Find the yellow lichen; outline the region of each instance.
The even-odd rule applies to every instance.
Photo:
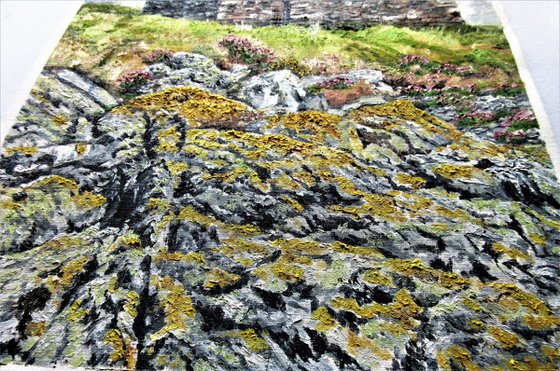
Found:
[[[63,126],[68,124],[68,120],[63,116],[61,115],[56,115],[53,119],[53,123],[57,126]]]
[[[281,188],[289,190],[296,190],[300,188],[301,187],[299,183],[286,174],[282,173],[272,178],[270,183],[280,188]]]
[[[270,119],[269,127],[280,126],[293,130],[297,133],[300,134],[313,131],[318,138],[323,139],[326,134],[334,138],[340,138],[341,134],[340,130],[338,126],[343,119],[339,116],[317,111],[305,111],[281,116],[277,116]]]
[[[334,241],[332,245],[335,252],[352,254],[361,256],[380,257],[384,256],[375,248],[373,247],[368,247],[352,246],[338,241]]]
[[[530,329],[538,331],[543,330],[555,329],[560,327],[560,318],[546,314],[536,316],[532,315],[527,315],[523,317],[523,321]]]
[[[514,348],[519,345],[520,341],[517,335],[499,328],[500,327],[493,326],[488,328],[488,332],[499,342],[500,346],[507,349],[510,348]]]
[[[180,140],[180,135],[173,126],[168,128],[157,132],[158,144],[156,151],[161,153],[165,152],[170,153],[175,153],[179,151],[178,144]]]
[[[422,263],[421,259],[406,260],[398,259],[389,260],[386,264],[391,267],[408,276],[412,276],[424,280],[429,281],[433,281],[437,280],[438,276],[437,272],[433,269],[426,265]]]
[[[204,226],[215,225],[219,227],[229,231],[235,234],[239,234],[245,236],[257,235],[260,234],[260,230],[258,227],[251,225],[243,225],[227,224],[217,220],[212,217],[202,214],[197,211],[191,206],[186,206],[181,212],[178,217],[179,220],[188,220]]]
[[[159,211],[163,211],[167,210],[170,206],[170,202],[169,201],[165,199],[155,198],[150,198],[146,206],[150,209],[155,209]]]
[[[546,315],[550,314],[550,310],[543,301],[532,294],[526,292],[522,290],[514,284],[498,283],[494,283],[490,285],[502,293],[511,296],[515,300],[521,305],[531,310],[536,313]]]
[[[295,282],[303,280],[305,277],[305,273],[303,269],[297,266],[285,264],[277,262],[269,266],[271,272],[273,273],[278,277],[284,280],[291,282]]]
[[[449,371],[454,370],[458,366],[452,367],[452,363],[460,366],[466,371],[480,371],[481,369],[477,364],[473,362],[470,352],[466,349],[457,345],[454,345],[442,351],[438,351],[437,360],[439,366],[442,370]]]
[[[541,246],[547,246],[547,240],[546,236],[539,234],[535,233],[531,233],[528,237],[534,243]]]
[[[412,216],[416,215],[416,212],[424,213],[433,205],[433,201],[427,198],[420,196],[416,194],[407,193],[399,191],[390,191],[386,194],[393,197],[397,205],[405,209],[414,212],[408,214]]]
[[[244,119],[253,117],[246,105],[223,97],[219,95],[209,93],[201,89],[185,86],[166,89],[155,93],[138,97],[133,99],[126,104],[114,109],[111,113],[118,114],[131,115],[137,111],[148,111],[164,109],[171,112],[178,112],[190,121],[190,124],[217,125],[234,124]]]
[[[300,171],[291,174],[292,177],[304,183],[308,186],[314,186],[316,183],[314,178],[312,174],[306,171]]]
[[[349,353],[355,356],[362,352],[366,354],[373,354],[375,357],[385,361],[390,361],[393,357],[392,353],[387,350],[382,348],[373,341],[365,337],[359,336],[349,329],[348,334],[348,349]]]
[[[379,269],[374,269],[367,271],[364,275],[364,280],[369,283],[377,285],[393,286],[393,280],[389,277],[382,274],[381,274]]]
[[[183,104],[180,111],[183,116],[192,121],[201,125],[224,125],[228,124],[233,125],[251,116],[247,108],[244,104],[224,98],[218,95],[207,94],[209,95],[203,99],[189,100]]]
[[[25,330],[25,334],[28,336],[42,336],[46,331],[46,322],[44,321],[41,321],[37,322],[29,322],[26,326]]]
[[[85,264],[87,263],[88,259],[87,257],[81,257],[71,261],[66,265],[62,269],[60,283],[64,286],[69,286],[72,282],[73,278],[80,272],[82,271]]]
[[[87,149],[87,143],[83,143],[77,143],[75,146],[75,150],[78,155],[81,156],[84,154]]]
[[[188,164],[183,162],[170,161],[166,161],[166,165],[169,170],[170,173],[175,176],[178,175],[183,172],[188,168]]]
[[[323,307],[318,307],[311,315],[311,319],[319,322],[316,327],[317,331],[325,332],[335,327],[337,324],[336,320],[329,314],[327,308]]]
[[[203,288],[209,290],[218,287],[222,289],[235,284],[240,279],[239,275],[229,273],[220,269],[215,269],[208,274],[204,283]]]
[[[254,329],[245,329],[247,330],[240,331],[240,335],[249,349],[254,352],[261,352],[269,348],[268,344],[267,344],[266,340],[259,336]]]
[[[516,249],[511,249],[502,244],[498,242],[497,242],[492,245],[492,250],[500,254],[504,254],[513,259],[518,259],[527,261],[531,261],[532,257],[531,256]]]
[[[280,198],[285,201],[297,212],[301,212],[305,209],[304,208],[300,203],[293,199],[287,196],[284,196]]]
[[[473,299],[466,297],[467,298],[463,298],[462,303],[468,308],[476,312],[478,312],[482,311],[483,307],[481,306],[479,302],[478,302]]]
[[[483,330],[485,327],[484,322],[479,319],[474,319],[469,322],[469,326],[472,328],[476,330]]]
[[[263,192],[268,192],[269,188],[267,184],[263,183],[256,171],[247,166],[244,165],[235,167],[232,171],[227,172],[213,175],[203,176],[204,180],[219,179],[228,183],[232,183],[240,178],[247,178],[250,180],[251,184]]]
[[[394,198],[376,194],[363,194],[364,203],[362,205],[353,207],[346,207],[335,205],[326,207],[331,211],[344,213],[352,215],[357,219],[359,219],[363,216],[368,215],[377,216],[385,220],[403,222],[407,220],[406,216],[399,210],[395,206]]]
[[[244,238],[238,238],[236,239],[226,239],[222,240],[222,244],[221,251],[232,258],[236,253],[250,253],[257,256],[264,257],[270,251],[265,245],[248,240]]]
[[[86,209],[97,208],[102,206],[107,203],[107,199],[103,196],[94,194],[90,192],[84,192],[73,196],[72,195],[71,200],[74,204],[80,208]]]
[[[90,312],[88,311],[80,308],[83,302],[83,300],[82,299],[78,299],[71,305],[67,317],[68,321],[72,322],[76,322],[81,320]]]
[[[65,188],[71,191],[74,195],[78,195],[78,184],[74,180],[65,178],[57,175],[54,175],[47,177],[38,181],[34,183],[32,187],[36,188],[40,188],[50,186]]]
[[[426,182],[426,180],[420,177],[415,177],[405,173],[400,173],[396,175],[395,180],[400,184],[407,185],[414,189],[417,189],[422,187]]]
[[[134,291],[129,291],[126,297],[126,301],[124,305],[124,311],[129,315],[134,318],[138,315],[137,308],[140,303],[140,297],[138,293]]]
[[[166,276],[160,279],[155,276],[152,276],[154,282],[159,289],[168,291],[169,293],[161,303],[165,313],[165,321],[166,325],[160,330],[152,336],[152,339],[158,339],[170,332],[183,331],[187,329],[187,320],[194,318],[196,313],[190,298],[185,294],[185,290],[183,285],[174,281],[172,277]]]
[[[115,363],[120,361],[124,358],[125,354],[124,347],[124,343],[122,339],[122,335],[120,330],[116,329],[110,329],[106,334],[103,341],[104,344],[111,345],[113,349],[113,351],[110,356],[111,363]]]
[[[388,317],[400,320],[405,328],[410,329],[416,325],[412,319],[417,317],[422,313],[423,308],[416,304],[408,292],[404,288],[396,293],[394,303],[386,305],[375,303],[363,306],[359,306],[356,299],[339,297],[331,301],[331,306],[336,309],[340,309],[352,312],[358,316],[370,319],[377,315]]]
[[[4,148],[4,152],[8,155],[11,155],[17,153],[21,153],[28,156],[32,156],[38,152],[38,148],[34,146],[22,146],[20,147],[8,147]]]
[[[160,251],[155,255],[154,260],[154,262],[169,261],[182,261],[186,260],[186,255],[180,252],[174,252]]]
[[[133,346],[132,341],[127,337],[123,342],[123,337],[121,331],[117,329],[112,329],[107,332],[103,340],[104,344],[111,345],[113,350],[109,358],[112,363],[116,363],[121,361],[125,361],[126,367],[128,369],[135,369],[137,356],[135,347]]]
[[[4,200],[0,201],[0,209],[5,210],[11,210],[15,211],[19,210],[23,210],[23,205],[10,200]]]
[[[141,240],[140,238],[137,234],[130,232],[120,238],[121,242],[128,248],[140,248],[141,246]]]
[[[435,174],[439,174],[447,178],[452,179],[469,179],[473,177],[473,173],[478,170],[471,166],[467,165],[446,164],[442,164],[433,167],[432,170]]]
[[[470,284],[468,280],[454,273],[450,273],[444,272],[439,275],[439,281],[443,287],[452,290],[459,290],[467,288]]]
[[[445,135],[451,139],[456,140],[460,139],[462,136],[461,132],[456,129],[451,125],[444,122],[415,107],[412,102],[405,100],[398,100],[383,105],[371,106],[365,106],[351,112],[347,116],[349,119],[362,124],[368,124],[368,119],[374,117],[380,117],[384,119],[384,128],[387,130],[398,130],[398,123],[413,122],[419,125],[425,130],[432,134],[438,134]]]
[[[186,254],[184,260],[191,263],[202,264],[206,264],[206,259],[204,255],[202,253],[193,251]]]
[[[531,356],[526,356],[523,361],[519,360],[511,359],[507,362],[507,368],[512,371],[558,371],[558,365],[553,364],[549,363],[542,363],[538,361],[535,357]]]
[[[551,346],[546,344],[542,344],[541,349],[542,353],[548,357],[552,362],[560,361],[560,349]]]

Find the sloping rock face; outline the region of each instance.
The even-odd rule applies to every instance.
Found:
[[[313,111],[273,114],[194,86],[168,87],[119,105],[107,92],[68,70],[45,72],[2,150],[0,177],[0,362],[130,369],[307,369],[311,370],[408,369],[418,370],[511,368],[552,371],[558,365],[560,265],[560,188],[551,172],[505,148],[462,132],[403,101],[359,107],[342,115]]]
[[[375,24],[424,25],[460,24],[463,22],[456,4],[455,0],[395,0],[391,1],[375,0],[342,1],[338,0],[214,0],[209,1],[191,0],[147,0],[143,11],[148,14],[160,14],[171,17],[180,18],[189,18],[201,20],[215,20],[227,23],[248,24],[260,26],[292,23],[306,25],[320,24],[325,27],[332,28],[359,28]]]

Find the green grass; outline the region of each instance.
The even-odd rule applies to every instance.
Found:
[[[429,27],[418,29],[389,26],[376,26],[358,31],[324,30],[294,26],[270,27],[242,29],[232,25],[182,19],[175,19],[153,15],[142,15],[138,10],[112,5],[89,4],[82,8],[69,27],[47,65],[69,67],[81,70],[109,86],[125,71],[142,67],[141,54],[147,51],[160,48],[181,51],[192,51],[203,52],[214,58],[221,56],[217,44],[225,35],[232,34],[247,37],[271,47],[279,54],[295,57],[299,61],[310,58],[321,58],[326,53],[335,54],[350,65],[366,65],[390,71],[399,71],[398,60],[405,54],[419,54],[441,63],[470,64],[477,70],[484,67],[500,69],[513,77],[517,77],[516,66],[503,32],[497,27],[474,28],[470,27],[446,28]]]

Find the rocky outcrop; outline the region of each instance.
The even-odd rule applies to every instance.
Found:
[[[236,65],[229,71],[218,68],[213,60],[198,54],[181,52],[175,54],[168,60],[148,66],[145,71],[151,75],[152,79],[138,90],[140,94],[148,94],[176,86],[189,86],[197,88],[243,102],[258,110],[265,109],[270,113],[274,112],[279,113],[295,112],[305,110],[319,110],[342,115],[351,110],[366,105],[381,104],[386,102],[386,98],[394,95],[394,90],[383,81],[383,75],[380,71],[372,70],[359,70],[335,76],[308,76],[301,78],[288,70],[282,70],[256,74],[246,66]],[[310,85],[326,81],[335,77],[345,78],[355,83],[359,82],[365,84],[370,88],[372,93],[356,101],[341,107],[331,107],[322,95],[313,95],[308,93],[306,89]]]
[[[180,52],[173,55],[169,60],[162,63],[153,64],[148,67],[147,71],[153,76],[154,80],[142,87],[139,93],[146,94],[158,91],[175,86],[191,86],[200,88],[213,93],[225,95],[232,94],[239,89],[239,82],[248,77],[249,71],[247,68],[239,66],[235,72],[226,71],[219,69],[211,59],[198,54]]]
[[[173,69],[172,64],[159,65],[162,77],[146,85],[147,93],[119,105],[107,92],[67,69],[44,72],[6,142],[0,166],[0,362],[129,369],[377,369],[446,369],[508,367],[549,370],[556,368],[559,334],[560,188],[551,170],[512,151],[459,130],[402,100],[352,109],[338,115],[320,111],[286,112],[252,99],[243,102],[215,93],[239,82],[241,92],[253,86],[251,78],[238,81],[208,65],[199,74],[187,75],[195,56],[177,56],[190,62]]]
[[[377,24],[389,24],[408,25],[421,24],[425,25],[434,24],[459,24],[463,22],[454,0],[423,0],[419,1],[407,0],[390,1],[376,0],[347,1],[331,0],[327,1],[311,0],[286,0],[282,1],[270,0],[247,1],[243,0],[216,0],[210,1],[188,0],[148,0],[143,11],[149,14],[160,14],[171,17],[205,20],[215,20],[228,23],[260,25],[283,24],[292,23],[306,25],[319,24],[328,28],[357,28]]]

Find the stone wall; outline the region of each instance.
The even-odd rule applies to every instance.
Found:
[[[413,25],[448,24],[463,23],[455,0],[356,0],[352,1],[344,0],[147,0],[144,12],[150,14],[158,14],[178,18],[189,18],[203,20],[215,20],[227,23],[262,25],[295,23],[296,24],[309,25],[318,23],[327,28],[359,28],[365,26],[378,24]]]

